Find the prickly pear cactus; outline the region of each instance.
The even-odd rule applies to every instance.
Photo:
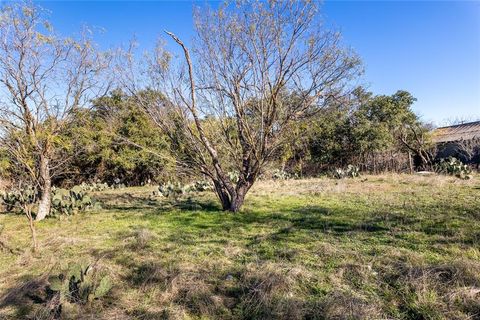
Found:
[[[227,173],[228,178],[234,183],[238,182],[239,178],[239,173],[235,171],[231,171]]]
[[[213,191],[213,186],[211,182],[203,180],[199,180],[197,181],[196,181],[183,187],[183,189],[185,193],[194,192],[198,192]]]
[[[83,192],[94,191],[92,192],[99,191],[103,191],[109,189],[113,189],[106,183],[96,182],[89,184],[88,184],[84,182],[81,184],[77,186],[80,187]]]
[[[58,214],[71,215],[79,211],[83,211],[90,208],[94,207],[95,203],[90,196],[86,194],[85,188],[81,186],[74,186],[71,190],[61,189],[54,189],[52,196],[52,210],[54,214]]]
[[[3,203],[7,212],[13,211],[15,207],[21,208],[23,204],[30,204],[34,202],[37,190],[33,187],[26,187],[22,189],[13,189],[7,192],[0,193],[0,203]]]
[[[70,266],[67,270],[57,275],[52,276],[48,279],[50,291],[59,292],[61,301],[67,301],[71,303],[87,304],[108,294],[112,287],[112,282],[107,273],[102,270],[96,265],[87,265],[75,264]]]
[[[193,184],[194,191],[200,192],[209,191],[213,191],[213,185],[211,182],[203,180],[198,180],[200,181],[195,181]]]
[[[73,206],[69,191],[65,189],[55,189],[51,198],[52,206],[52,211],[57,214],[64,214],[69,215],[73,213]]]
[[[332,172],[332,176],[337,179],[350,178],[356,178],[360,176],[360,172],[359,167],[349,164],[345,169],[341,168],[337,168]]]
[[[213,191],[213,185],[209,182],[204,180],[200,180],[194,182],[190,184],[184,185],[179,182],[172,183],[170,181],[159,186],[158,193],[163,196],[169,198],[173,198],[175,199],[184,194],[192,192],[196,192]],[[153,194],[156,195],[156,193]]]
[[[346,175],[351,178],[354,178],[359,177],[359,167],[349,164],[347,167],[346,171]]]
[[[272,176],[273,180],[288,180],[294,178],[295,178],[295,176],[281,169],[277,169],[272,172]]]
[[[4,205],[7,212],[9,212],[13,210],[19,200],[18,195],[16,192],[4,192],[0,194],[0,202]]]
[[[455,176],[461,179],[468,179],[470,178],[469,174],[471,173],[471,169],[468,165],[464,164],[459,160],[454,157],[449,157],[445,159],[441,159],[440,163],[437,166],[437,171],[441,173]]]
[[[182,195],[185,191],[185,189],[180,182],[175,183],[169,182],[168,183],[160,185],[159,187],[159,191],[162,196],[169,198],[176,198]]]

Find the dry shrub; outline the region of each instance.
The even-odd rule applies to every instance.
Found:
[[[48,284],[47,280],[47,276],[42,276],[24,282],[15,287],[10,288],[5,296],[0,299],[0,306],[3,307],[9,305],[13,305],[26,302],[31,300],[31,296],[44,294],[45,288]]]
[[[42,320],[58,319],[61,309],[59,309],[60,303],[59,296],[47,290],[48,285],[47,274],[39,277],[29,280],[9,289],[6,295],[0,299],[0,309],[11,307],[23,313],[23,317]]]
[[[179,269],[167,271],[163,270],[157,272],[154,267],[149,273],[158,276],[155,281],[163,281],[167,283],[166,289],[159,295],[159,305],[163,305],[163,314],[166,319],[184,319],[186,315],[225,319],[235,318],[246,319],[303,319],[307,314],[305,301],[300,298],[306,295],[300,288],[301,281],[307,281],[311,276],[306,270],[299,268],[288,268],[280,265],[268,264],[266,265],[249,265],[244,269],[229,273],[212,268],[204,269],[193,266],[182,265]]]
[[[4,225],[0,225],[0,253],[6,253],[15,254],[20,254],[21,252],[21,250],[17,248],[12,247],[9,243],[10,237],[8,236],[3,236]]]
[[[462,287],[458,288],[448,296],[449,300],[449,305],[454,305],[461,306],[463,312],[467,314],[475,316],[480,318],[480,287],[469,286],[467,287]]]
[[[135,250],[133,251],[139,250],[148,249],[152,241],[154,241],[157,237],[156,233],[152,231],[147,228],[139,228],[129,232],[121,233],[119,236],[127,249],[131,250]]]
[[[171,304],[162,310],[160,313],[149,316],[139,317],[138,318],[147,320],[148,319],[159,319],[180,320],[191,319],[191,317],[190,317],[187,309],[181,306],[175,305],[176,304]]]
[[[135,241],[134,246],[139,249],[143,249],[148,247],[150,242],[156,238],[156,236],[153,232],[148,229],[144,228],[141,228],[134,233]]]
[[[140,290],[140,294],[139,298],[145,294],[153,294],[157,302],[156,305],[162,311],[155,311],[156,316],[160,314],[162,319],[184,319],[190,316],[196,316],[209,317],[221,319],[227,318],[231,312],[230,310],[234,305],[229,297],[225,295],[221,284],[223,279],[216,278],[215,268],[193,265],[186,263],[173,266],[166,266],[150,261],[133,268],[131,273],[127,278],[129,283]],[[152,319],[152,311],[150,307],[148,310],[135,310],[139,318]]]
[[[33,309],[31,313],[30,319],[41,320],[46,320],[67,319],[61,316],[62,312],[59,295],[57,295],[50,300],[45,304],[33,305]]]

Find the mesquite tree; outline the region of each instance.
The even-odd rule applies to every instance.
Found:
[[[92,42],[89,30],[84,29],[78,39],[59,37],[45,18],[45,12],[37,6],[20,2],[0,8],[0,141],[18,170],[29,173],[34,181],[38,181],[39,203],[36,219],[41,221],[50,211],[50,199],[52,175],[56,174],[67,160],[57,152],[62,149],[60,134],[68,123],[70,114],[77,108],[84,107],[91,97],[100,95],[108,82],[101,76],[108,66],[108,54],[98,52]]]
[[[143,59],[150,62],[141,73],[133,63],[134,54],[128,52],[125,56],[128,60],[121,67],[130,66],[121,79],[132,94],[145,87],[162,94],[155,104],[137,95],[138,99],[157,124],[169,132],[171,137],[182,141],[182,155],[187,167],[194,168],[211,179],[224,210],[237,212],[242,205],[246,194],[258,177],[266,163],[274,159],[283,145],[290,139],[289,129],[304,121],[332,102],[342,98],[348,91],[350,81],[361,72],[360,62],[355,54],[341,46],[339,33],[328,29],[322,22],[316,1],[293,1],[243,2],[221,5],[217,11],[203,8],[195,13],[196,36],[192,50],[172,32],[166,32],[181,48],[182,56],[178,61],[172,61],[173,55],[159,46],[149,58]],[[232,170],[238,172],[238,179],[233,182],[228,173]]]

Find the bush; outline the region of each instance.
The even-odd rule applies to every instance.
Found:
[[[449,157],[445,159],[441,159],[439,164],[437,164],[436,171],[440,173],[451,175],[455,176],[462,179],[468,179],[470,178],[469,174],[471,173],[471,169],[467,166],[469,165],[464,164],[459,160],[454,157]]]

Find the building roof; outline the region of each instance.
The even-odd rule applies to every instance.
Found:
[[[433,130],[433,134],[432,139],[435,143],[450,142],[464,140],[470,140],[476,138],[480,139],[480,121],[475,121],[477,122],[473,122],[456,125],[438,128]]]

